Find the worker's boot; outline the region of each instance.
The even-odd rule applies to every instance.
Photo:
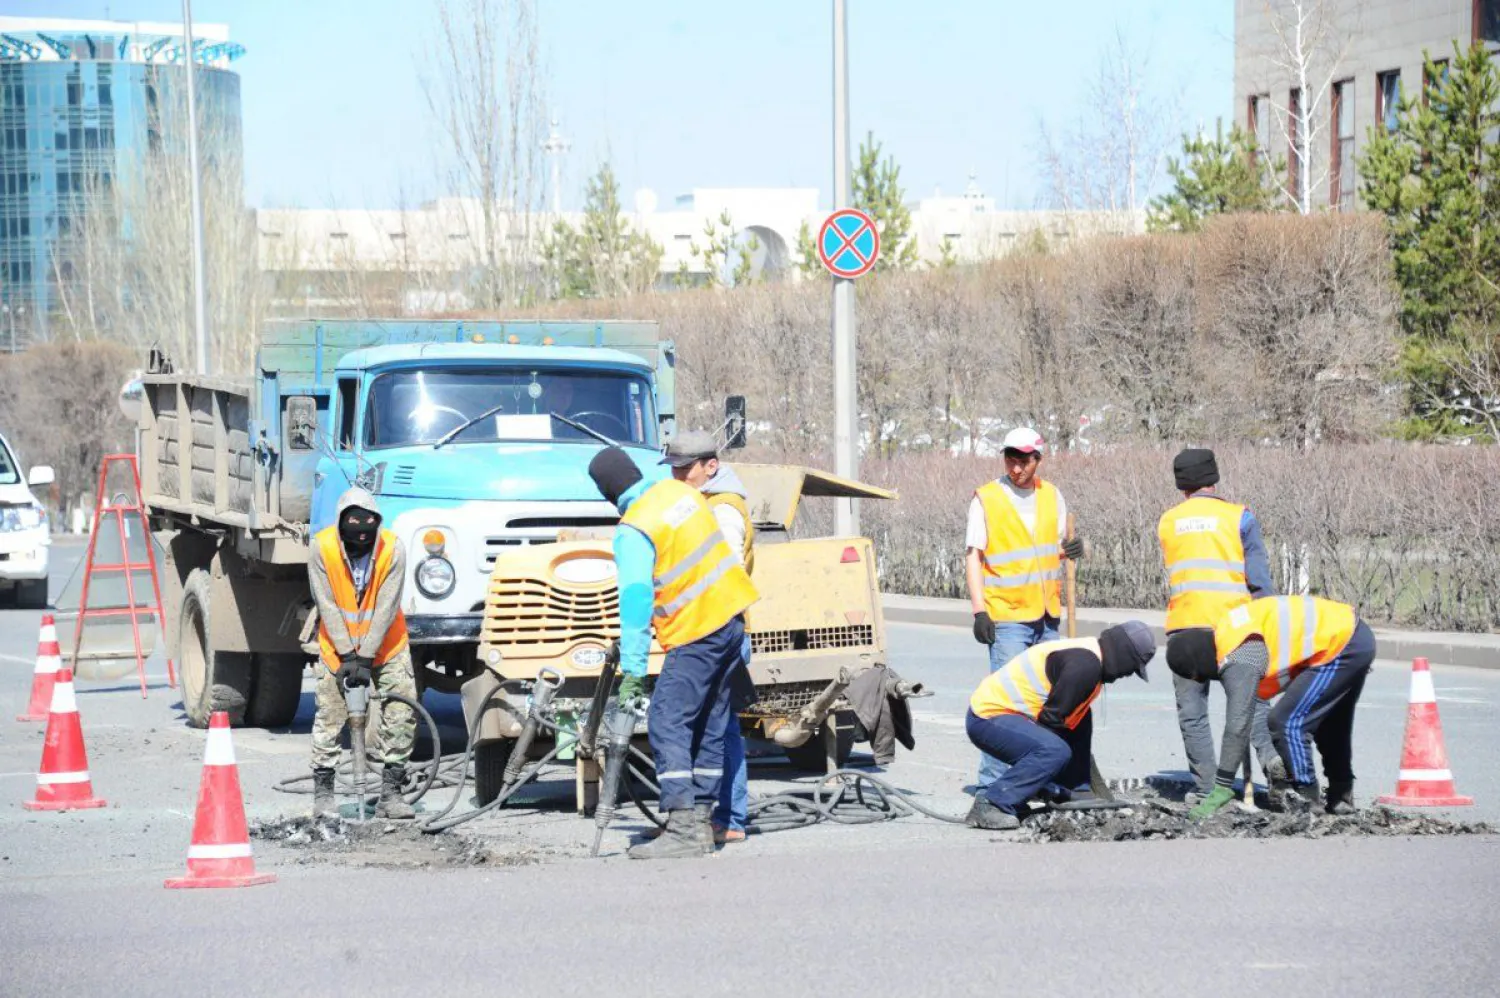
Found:
[[[1317,808],[1319,801],[1319,788],[1316,782],[1305,784],[1291,783],[1280,795],[1278,801],[1281,810],[1287,813],[1300,814],[1308,813]]]
[[[1327,789],[1324,802],[1326,812],[1333,815],[1350,815],[1356,812],[1353,793],[1353,781],[1345,782],[1331,782]]]
[[[1020,821],[1015,815],[1004,811],[982,796],[977,796],[964,822],[970,827],[986,830],[1012,830],[1019,827]]]
[[[314,817],[331,816],[336,812],[335,785],[335,771],[331,768],[314,768],[313,773],[314,788],[313,811]]]
[[[1262,768],[1270,788],[1275,789],[1278,783],[1288,787],[1290,774],[1284,761],[1277,755],[1262,763]]]
[[[694,805],[694,825],[698,838],[699,843],[705,853],[712,853],[715,849],[715,835],[712,822],[713,805],[699,803]]]
[[[375,811],[377,817],[392,819],[413,819],[416,814],[414,808],[403,799],[402,793],[406,770],[404,765],[396,764],[388,764],[383,768],[381,793]]]
[[[697,815],[692,808],[682,808],[667,812],[666,826],[662,834],[654,840],[633,846],[628,851],[628,856],[633,859],[668,859],[700,857],[706,854],[697,827]]]

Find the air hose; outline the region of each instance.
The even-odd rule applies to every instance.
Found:
[[[417,804],[434,786],[442,774],[445,785],[453,778],[454,760],[443,758],[438,728],[432,716],[420,702],[400,694],[376,692],[371,699],[383,704],[388,701],[395,701],[410,707],[421,720],[432,744],[431,758],[415,767],[408,765],[407,783],[403,790],[403,798],[410,804]],[[347,796],[358,796],[352,758],[336,767],[336,793]],[[282,792],[298,794],[311,794],[313,775],[309,773],[285,779],[275,785],[275,789]],[[463,772],[459,770],[457,779],[460,786],[463,781]]]

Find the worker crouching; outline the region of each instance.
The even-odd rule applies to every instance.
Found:
[[[1194,818],[1207,818],[1234,798],[1231,785],[1248,737],[1255,697],[1268,701],[1280,697],[1268,716],[1271,736],[1289,774],[1293,792],[1307,803],[1317,805],[1319,792],[1312,752],[1315,743],[1329,784],[1324,807],[1333,814],[1353,812],[1352,730],[1354,711],[1377,651],[1373,633],[1349,605],[1311,596],[1260,598],[1226,613],[1212,631],[1188,630],[1170,636],[1167,648],[1168,665],[1176,675],[1196,681],[1218,679],[1226,690],[1226,723],[1215,788],[1207,798],[1190,812]]]
[[[378,693],[415,699],[416,691],[406,623],[400,606],[405,570],[404,548],[394,533],[381,527],[381,517],[373,497],[363,489],[350,488],[338,499],[335,523],[314,536],[309,557],[309,577],[319,616],[320,671],[315,693],[316,711],[312,731],[312,765],[314,776],[314,814],[326,814],[334,811],[334,776],[340,754],[339,739],[349,715],[344,690],[374,684]],[[415,713],[404,703],[388,699],[371,710],[372,731],[371,758],[381,758],[384,764],[377,816],[408,819],[416,814],[401,794],[415,735]]]
[[[1150,630],[1141,622],[1129,621],[1104,631],[1097,639],[1063,639],[1034,645],[988,676],[972,695],[965,728],[973,745],[1009,767],[976,797],[966,821],[972,827],[999,831],[1019,827],[1018,808],[1039,794],[1054,800],[1066,800],[1089,789],[1092,729],[1091,708],[1103,685],[1132,674],[1147,679],[1146,668],[1156,649]]]
[[[648,732],[666,825],[661,837],[628,850],[633,859],[698,857],[714,851],[711,811],[719,799],[724,773],[725,733],[730,719],[733,672],[746,664],[749,649],[742,615],[758,598],[750,577],[725,540],[704,497],[693,486],[669,478],[649,484],[624,450],[609,446],[590,462],[589,474],[604,497],[614,503],[623,516],[614,538],[620,605],[621,700],[644,693],[652,629],[667,654],[652,694],[648,717]]]

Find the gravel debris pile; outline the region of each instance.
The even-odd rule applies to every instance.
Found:
[[[530,865],[543,858],[534,850],[506,850],[494,842],[454,832],[435,835],[425,834],[410,821],[400,822],[372,819],[362,823],[337,816],[314,817],[304,815],[252,822],[249,830],[251,838],[271,842],[297,852],[296,863],[332,862],[345,865],[391,868],[421,868]]]

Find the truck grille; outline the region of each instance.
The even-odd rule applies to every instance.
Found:
[[[855,625],[849,626],[757,632],[751,631],[752,654],[864,647],[874,646],[874,629],[872,625]]]
[[[562,650],[588,638],[604,644],[618,636],[618,591],[616,587],[579,591],[565,590],[536,579],[494,579],[491,584],[486,603],[480,641],[503,651],[508,648],[534,652],[551,644]]]

